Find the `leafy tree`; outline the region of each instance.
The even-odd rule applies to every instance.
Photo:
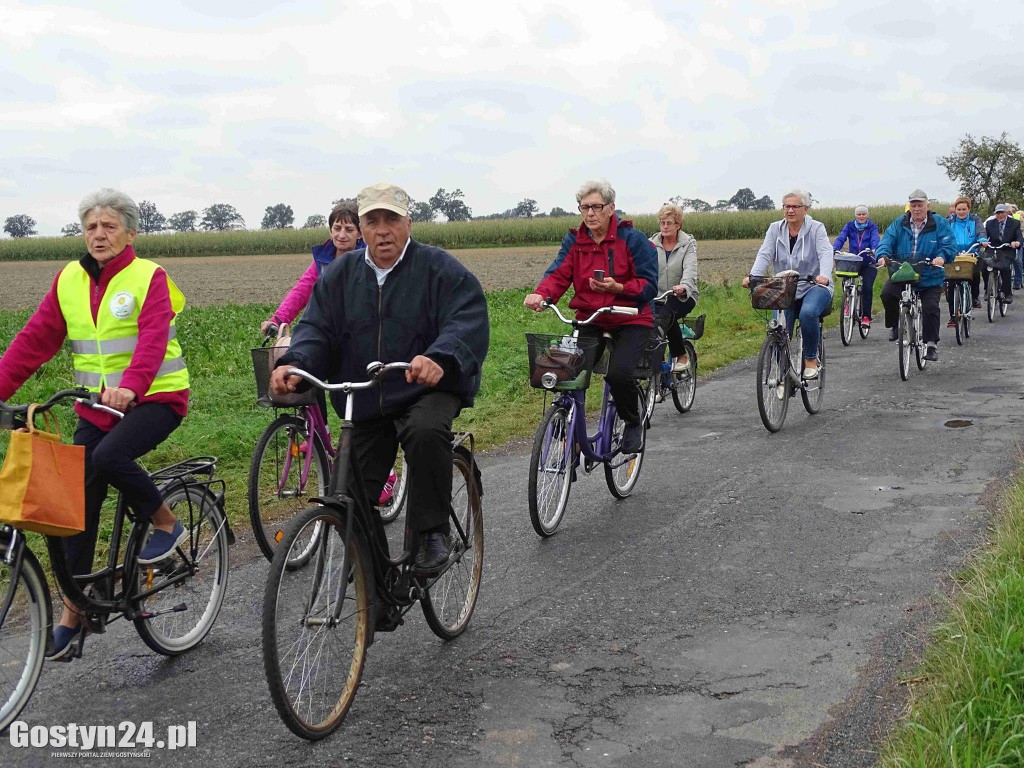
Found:
[[[413,222],[430,222],[434,220],[436,213],[433,207],[427,202],[412,202],[410,209],[410,215]]]
[[[35,228],[37,223],[34,219],[25,214],[20,214],[6,218],[3,230],[13,238],[21,238],[37,234]]]
[[[245,224],[244,219],[232,205],[220,203],[211,205],[203,211],[203,217],[199,225],[206,231],[216,230],[221,231],[237,228],[244,228]]]
[[[288,205],[282,203],[267,207],[261,225],[261,229],[284,229],[292,226],[294,221],[293,209]]]
[[[1024,150],[1004,132],[997,138],[983,136],[977,141],[970,133],[961,139],[956,149],[951,154],[937,158],[937,164],[945,169],[948,177],[959,184],[960,194],[971,197],[976,207],[988,209],[999,202],[1024,196]]]
[[[766,195],[753,201],[750,205],[749,210],[775,210],[775,205],[773,199]]]
[[[308,217],[302,228],[304,229],[317,228],[325,228],[327,225],[327,221],[326,217],[320,214],[315,214]]]
[[[471,209],[467,207],[463,199],[464,194],[461,189],[457,189],[450,193],[446,192],[443,188],[439,188],[435,194],[429,199],[429,204],[433,210],[441,212],[450,221],[468,221],[472,216]]]
[[[513,218],[532,218],[540,210],[535,200],[526,198],[516,205],[516,207],[512,210],[513,214]]]
[[[685,198],[677,195],[676,197],[670,198],[670,202],[677,205],[685,211],[702,212],[709,212],[713,209],[711,204],[699,198]]]
[[[554,217],[561,217],[574,216],[575,214],[569,211],[565,210],[560,207],[556,206],[551,209],[549,216]]]
[[[139,231],[143,233],[150,233],[159,232],[167,228],[167,220],[157,209],[154,203],[144,200],[138,205],[140,217],[139,224]]]
[[[357,203],[356,198],[341,198],[332,202],[332,207],[337,205],[343,202],[352,203]]]
[[[67,237],[72,237],[82,235],[82,230],[81,225],[77,222],[71,222],[63,227],[61,231],[62,236]]]
[[[193,210],[189,210],[173,214],[168,220],[168,227],[179,232],[189,232],[196,231],[196,223],[199,217],[197,212]]]

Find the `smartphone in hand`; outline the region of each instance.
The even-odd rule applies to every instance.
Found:
[[[594,270],[593,277],[594,280],[599,282],[605,280],[605,271],[598,269],[599,270]]]

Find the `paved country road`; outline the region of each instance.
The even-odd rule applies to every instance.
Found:
[[[970,549],[982,543],[995,491],[1014,469],[1021,422],[1024,314],[1015,307],[1005,320],[975,323],[975,337],[959,349],[943,328],[942,361],[901,383],[894,349],[881,329],[843,349],[834,330],[828,333],[828,379],[824,410],[811,418],[795,399],[782,432],[770,436],[756,414],[754,361],[738,363],[701,382],[693,412],[680,416],[666,403],[656,413],[643,475],[633,498],[613,501],[600,474],[580,478],[559,533],[544,542],[530,528],[525,491],[528,444],[484,455],[486,563],[481,599],[468,633],[446,645],[432,635],[417,610],[395,634],[379,635],[370,651],[362,688],[343,726],[325,742],[310,745],[293,737],[276,718],[262,672],[259,623],[266,564],[236,556],[227,603],[210,638],[196,651],[174,660],[153,656],[123,621],[86,643],[86,656],[69,665],[49,664],[23,717],[30,725],[97,724],[152,720],[158,734],[170,726],[197,721],[197,746],[133,761],[112,758],[104,762],[188,766],[676,766],[865,766],[874,763],[878,739],[904,704],[900,678],[908,673],[937,599]],[[15,748],[0,737],[0,765],[59,765],[49,749]],[[971,422],[961,429],[945,425],[952,419]]]

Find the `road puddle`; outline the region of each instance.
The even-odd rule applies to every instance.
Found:
[[[944,426],[948,428],[965,428],[973,425],[973,421],[964,419],[953,419],[945,422]]]

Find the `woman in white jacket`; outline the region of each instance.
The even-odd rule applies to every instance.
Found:
[[[769,226],[750,273],[750,277],[765,276],[770,268],[774,274],[786,270],[794,270],[802,277],[815,276],[816,283],[801,282],[798,286],[794,305],[785,311],[787,324],[792,332],[795,316],[799,316],[803,342],[804,366],[803,377],[810,379],[818,377],[818,320],[831,306],[833,294],[832,272],[833,268],[833,249],[823,224],[813,219],[807,212],[811,203],[810,194],[802,190],[794,190],[783,196],[784,219]],[[743,286],[749,286],[749,277],[743,279]]]
[[[682,231],[683,211],[678,205],[664,204],[658,212],[659,233],[649,239],[657,250],[659,271],[658,295],[672,289],[672,294],[667,301],[656,303],[656,320],[666,333],[670,352],[674,359],[673,372],[683,372],[688,370],[689,362],[677,320],[686,316],[694,309],[698,296],[696,243],[692,236]]]

